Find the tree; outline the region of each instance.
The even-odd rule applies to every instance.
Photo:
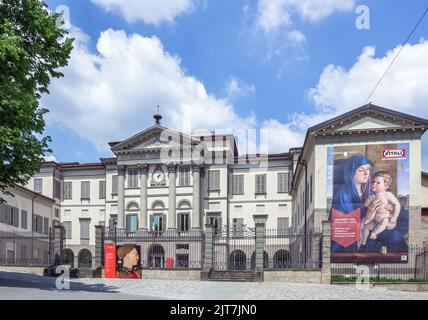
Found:
[[[43,136],[45,125],[43,117],[48,110],[39,106],[39,100],[43,94],[49,94],[48,87],[51,78],[58,78],[63,76],[59,69],[67,65],[72,48],[73,39],[68,37],[68,32],[64,30],[60,22],[61,14],[51,13],[45,3],[39,0],[0,0],[0,191],[6,192],[6,188],[20,184],[26,184],[33,174],[39,170],[43,162],[43,156],[50,151],[48,144],[52,139],[48,136]]]

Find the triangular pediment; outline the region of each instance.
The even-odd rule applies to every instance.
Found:
[[[390,121],[386,121],[383,119],[376,118],[372,116],[365,116],[360,119],[358,119],[340,127],[339,127],[335,129],[341,131],[346,130],[357,130],[378,129],[382,129],[394,127],[402,127],[403,125],[404,124]]]
[[[175,147],[180,145],[180,138],[182,141],[183,138],[190,139],[190,136],[184,134],[174,130],[163,127],[159,125],[155,125],[142,131],[131,137],[113,145],[111,149],[113,153],[127,151],[152,151],[161,149],[165,147]]]
[[[309,131],[313,134],[317,135],[321,134],[326,135],[338,133],[342,134],[345,132],[377,132],[393,130],[394,131],[421,130],[423,133],[428,127],[428,120],[416,117],[389,109],[370,104],[368,104],[337,117],[310,128]]]

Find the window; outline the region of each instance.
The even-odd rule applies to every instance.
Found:
[[[218,191],[220,188],[220,180],[219,182],[220,176],[220,171],[218,170],[211,170],[213,171],[209,171],[209,190],[212,191]]]
[[[289,191],[288,186],[289,182],[288,181],[289,176],[288,173],[278,173],[278,193],[285,193]]]
[[[233,183],[232,190],[234,195],[243,195],[244,193],[244,175],[234,175],[233,178]]]
[[[22,261],[26,261],[28,257],[27,256],[27,246],[23,245],[21,245],[21,257]]]
[[[127,231],[132,233],[137,231],[138,229],[138,218],[136,214],[130,214],[126,216],[126,227]]]
[[[106,182],[104,181],[99,181],[99,199],[105,199],[106,197]]]
[[[313,175],[311,175],[310,180],[310,202],[312,205],[313,197]]]
[[[118,192],[118,175],[113,175],[112,178],[112,194],[117,194]]]
[[[11,213],[11,218],[10,225],[17,227],[19,227],[19,209],[14,207],[10,207]]]
[[[255,180],[256,188],[255,193],[258,194],[266,194],[266,174],[262,174],[260,175],[256,175],[255,178],[256,182]]]
[[[28,227],[28,212],[25,210],[21,210],[21,228],[23,229],[27,229]]]
[[[128,188],[137,188],[138,186],[138,168],[132,168],[128,169]]]
[[[38,178],[39,179],[34,179],[34,192],[38,193],[42,193],[42,179]]]
[[[212,216],[208,218],[208,223],[213,226],[213,230],[214,234],[218,234],[221,230],[221,217],[219,216]]]
[[[189,231],[189,213],[179,213],[178,216],[178,231],[181,232],[185,232]]]
[[[81,181],[81,199],[90,199],[90,181]]]
[[[43,218],[43,233],[45,234],[49,234],[49,219],[47,218]]]
[[[150,220],[151,224],[150,223],[151,232],[156,233],[161,233],[165,231],[166,227],[166,217],[165,215],[160,213],[161,214],[154,214],[150,216]]]
[[[90,238],[89,229],[90,231],[90,219],[81,219],[83,218],[79,219],[80,223],[80,239],[83,240],[89,240]]]
[[[72,182],[64,182],[63,187],[63,199],[65,200],[72,199]]]
[[[54,179],[54,197],[59,198],[61,197],[61,182],[58,180]]]
[[[286,234],[289,227],[289,218],[287,217],[278,217],[277,220],[277,234],[280,235],[284,235]]]
[[[66,239],[71,239],[72,237],[72,222],[70,221],[64,221],[66,222],[62,222],[62,226],[64,227],[65,235]]]
[[[189,255],[187,254],[176,254],[176,267],[179,268],[188,268],[189,266]]]
[[[236,237],[243,237],[244,231],[243,233],[244,225],[244,219],[242,218],[234,218],[233,221],[233,236]]]
[[[179,169],[179,186],[190,186],[190,167],[188,166],[181,166]]]
[[[0,203],[0,223],[6,223],[7,219],[7,205],[3,203]]]
[[[55,208],[55,217],[58,218],[60,217],[60,212],[59,208]]]
[[[42,217],[38,215],[34,215],[33,219],[34,223],[33,228],[34,226],[34,232],[43,233],[43,217]]]

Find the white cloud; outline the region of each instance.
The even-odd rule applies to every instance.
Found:
[[[400,50],[401,44],[395,48],[387,52],[385,56],[379,58],[375,57],[375,47],[365,47],[354,65],[348,71],[340,66],[328,65],[322,73],[316,87],[309,90],[308,95],[318,108],[319,114],[328,113],[328,116],[344,112],[362,105],[396,54]],[[422,40],[414,45],[407,44],[394,64],[373,95],[370,99],[374,104],[393,108],[400,111],[423,117],[428,118],[428,108],[425,107],[428,100],[428,56],[428,40]]]
[[[287,33],[287,39],[289,43],[293,46],[299,46],[303,45],[306,41],[306,38],[302,32],[298,30],[293,30]]]
[[[306,113],[294,114],[290,122],[290,126],[295,126],[303,134],[306,128],[363,105],[368,96],[390,63],[402,46],[400,45],[386,53],[383,57],[375,57],[375,47],[365,47],[354,65],[348,69],[334,65],[329,65],[324,69],[316,86],[308,91],[308,98],[316,105],[316,113]],[[428,40],[421,39],[419,43],[413,44],[407,44],[371,98],[369,102],[399,111],[424,118],[428,118],[428,109],[425,104],[428,99],[428,56]],[[423,162],[425,170],[428,170],[428,158],[427,137],[423,138]]]
[[[229,98],[233,98],[241,96],[246,96],[250,95],[255,94],[255,87],[252,83],[251,85],[245,83],[241,80],[233,76],[230,76],[226,85],[226,92]]]
[[[260,29],[267,33],[275,32],[282,28],[286,28],[293,25],[292,15],[296,13],[303,19],[306,19],[312,22],[318,22],[336,12],[342,12],[351,11],[355,5],[355,0],[258,0],[258,8],[256,24]]]
[[[42,158],[44,158],[44,160],[48,162],[52,161],[57,162],[57,160],[55,156],[53,155],[46,155]]]
[[[279,121],[275,119],[270,119],[262,122],[262,130],[266,130],[268,136],[269,148],[269,152],[288,152],[289,148],[296,147],[301,147],[303,143],[304,131],[299,129],[295,127],[293,123],[284,124]]]
[[[188,13],[194,9],[194,0],[130,0],[90,0],[95,4],[101,7],[108,12],[116,12],[122,16],[127,21],[131,23],[139,21],[143,21],[148,24],[158,25],[163,22],[167,22],[172,23],[176,17],[184,13]]]
[[[159,39],[155,36],[146,37],[136,34],[128,35],[123,31],[107,30],[101,33],[96,45],[97,54],[92,53],[88,48],[87,37],[82,36],[82,31],[73,29],[71,33],[78,32],[79,37],[75,44],[68,67],[63,70],[65,77],[53,80],[50,90],[51,94],[43,97],[43,104],[49,107],[48,122],[62,125],[89,140],[100,150],[106,150],[108,141],[126,138],[153,124],[152,116],[156,110],[156,105],[160,105],[164,119],[163,124],[181,131],[191,126],[193,131],[199,128],[241,130],[256,126],[255,114],[237,115],[229,101],[208,94],[203,83],[190,75],[186,74],[181,65],[180,58],[165,51]]]

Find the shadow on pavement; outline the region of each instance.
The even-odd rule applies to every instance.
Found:
[[[52,291],[58,291],[56,284],[57,278],[53,277],[49,277],[13,272],[8,272],[0,271],[0,288],[2,287],[21,288],[36,289]],[[103,284],[87,284],[78,282],[70,281],[69,285],[70,287],[70,291],[100,292],[109,293],[120,293],[120,291],[116,288],[112,286],[107,286]]]

